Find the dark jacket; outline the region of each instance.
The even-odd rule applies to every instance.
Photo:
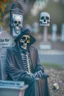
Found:
[[[40,79],[40,77],[37,81],[35,78],[31,78],[31,77],[26,75],[26,73],[24,69],[24,66],[22,61],[21,52],[20,52],[18,44],[19,38],[22,38],[20,37],[24,34],[22,33],[15,39],[16,45],[17,46],[12,47],[7,49],[6,64],[6,69],[7,79],[10,80],[19,81],[23,81],[30,86],[26,89],[25,94],[25,96],[49,96],[49,92],[48,88],[47,77],[46,79],[44,78]],[[41,70],[44,74],[44,69],[40,63],[40,62],[37,49],[31,46],[28,48],[29,54],[30,52],[31,62],[32,60],[31,70],[33,74],[38,71]],[[35,42],[35,40],[31,35],[31,44]],[[27,32],[27,30],[23,32],[26,34]],[[28,31],[29,33],[29,30]]]
[[[15,46],[7,49],[6,63],[6,72],[12,80],[20,80],[21,77],[22,79],[22,73],[24,75],[25,72],[22,60],[20,51],[18,47],[19,46]],[[37,49],[33,48],[35,47],[30,46],[29,50],[31,58],[32,63],[32,67],[31,68],[33,69],[31,69],[33,73],[34,73],[39,70],[42,70],[44,73],[44,67],[43,69],[42,65],[40,65],[40,62],[38,54]]]

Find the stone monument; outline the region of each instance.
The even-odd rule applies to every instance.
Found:
[[[52,26],[52,38],[51,38],[54,43],[57,39],[57,35],[56,37],[57,31],[57,26],[58,25],[54,24]]]
[[[40,47],[40,49],[51,49],[51,46],[49,42],[48,41],[47,35],[48,29],[47,31],[49,24],[50,26],[50,17],[49,13],[45,12],[41,12],[43,13],[40,13],[40,27],[41,25],[44,29],[43,34],[43,42],[41,42]]]
[[[4,70],[5,64],[4,66],[6,55],[6,49],[11,46],[15,44],[13,44],[13,39],[9,33],[3,30],[2,29],[2,33],[0,35],[0,62],[1,66],[0,64],[1,68],[1,71],[0,69],[1,73],[1,79],[5,79],[4,73],[5,74]]]
[[[31,29],[33,29],[33,33],[38,33],[39,29],[39,23],[38,22],[34,22],[33,24],[33,28]]]
[[[62,41],[60,42],[64,42],[64,24],[62,24],[61,36],[60,40]]]

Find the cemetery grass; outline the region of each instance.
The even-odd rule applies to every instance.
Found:
[[[50,63],[44,62],[46,63],[41,63],[44,67],[57,69],[64,68],[60,65],[55,63],[50,64],[52,63]]]
[[[48,82],[49,89],[50,93],[50,96],[64,96],[64,67],[63,69],[60,65],[54,64],[49,64],[45,63],[43,64],[45,73],[47,73],[49,75]],[[56,88],[54,91],[53,86],[54,83],[57,83],[59,87],[58,91]],[[51,67],[51,65],[52,65],[52,66]]]

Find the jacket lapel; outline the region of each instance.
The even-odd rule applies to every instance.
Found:
[[[35,51],[31,46],[29,49],[31,58],[33,70],[35,70],[36,64],[36,60]]]
[[[21,55],[20,51],[18,47],[19,46],[15,46],[15,50],[14,48],[15,53],[14,51],[16,61],[18,62],[18,65],[20,69],[24,69],[24,68]]]

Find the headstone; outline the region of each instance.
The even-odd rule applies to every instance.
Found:
[[[9,35],[11,34],[9,34],[5,31],[2,30],[2,34],[0,36],[0,64],[1,70],[0,68],[1,78],[0,76],[1,79],[5,79],[5,72],[4,67],[5,69],[5,64],[6,52],[7,48],[11,46],[13,41],[12,37]]]
[[[61,39],[60,37],[61,42],[64,42],[64,24],[62,24],[61,35]]]
[[[13,2],[10,8],[10,34],[15,38],[22,32],[23,24],[23,10],[21,4],[16,1],[18,0],[13,0],[16,2]]]
[[[32,27],[28,24],[26,24],[25,27],[25,29],[29,29],[32,33]]]
[[[38,22],[34,22],[33,24],[33,28],[32,29],[33,33],[38,33],[39,29],[39,23]]]
[[[0,60],[0,81],[1,79],[1,58]]]
[[[51,49],[51,45],[48,41],[47,34],[48,36],[47,31],[47,26],[44,27],[43,38],[43,42],[41,42],[40,47],[40,49],[50,50]]]
[[[57,26],[58,25],[54,24],[52,26],[52,38],[51,38],[54,43],[57,39],[57,35],[56,37],[57,31]]]
[[[51,45],[48,41],[48,26],[50,26],[50,14],[46,12],[41,12],[40,15],[40,21],[39,19],[40,23],[40,26],[44,27],[43,28],[43,41],[40,45],[40,49],[47,49],[45,50],[50,49],[51,49]]]
[[[2,32],[2,26],[0,26],[0,35]]]
[[[47,38],[48,35],[47,26],[44,27],[43,38],[43,42],[46,43],[48,42],[48,36]]]
[[[6,81],[0,80],[0,96],[24,96],[25,91],[28,86],[29,85],[25,85],[23,81],[19,82],[20,81]]]

